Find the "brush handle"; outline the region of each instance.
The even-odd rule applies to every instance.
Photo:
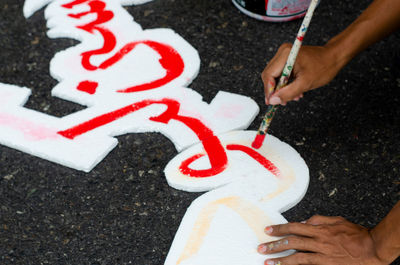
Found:
[[[275,90],[277,90],[281,88],[287,84],[299,51],[304,39],[306,33],[319,0],[312,0],[309,7],[307,12],[304,18],[301,26],[297,34],[296,38],[289,54],[288,58],[284,67],[280,78]]]
[[[319,0],[312,0],[305,16],[302,23],[290,52],[282,73],[275,90],[279,90],[287,84],[293,68],[295,62],[299,51],[312,18],[314,12]],[[273,117],[277,109],[277,106],[269,106],[261,124],[257,134],[260,135],[264,135],[266,134]]]

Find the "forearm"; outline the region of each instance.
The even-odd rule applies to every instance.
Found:
[[[385,37],[400,27],[400,0],[375,0],[353,23],[342,32],[330,40],[325,46],[330,49],[336,59],[339,69],[346,65],[352,58],[369,46]]]
[[[371,230],[371,235],[375,243],[376,253],[379,258],[389,264],[399,256],[400,256],[400,200],[388,214],[375,228]]]

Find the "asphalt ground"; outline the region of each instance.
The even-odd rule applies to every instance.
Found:
[[[117,264],[158,265],[163,263],[173,238],[187,207],[200,194],[178,191],[168,186],[163,174],[164,167],[177,153],[172,144],[162,134],[146,133],[118,136],[119,145],[97,166],[89,173],[80,172],[0,145],[0,264]],[[370,228],[375,226],[400,198],[400,92],[400,31],[359,54],[328,86],[308,93],[301,101],[290,103],[278,110],[269,132],[294,147],[306,161],[310,170],[310,185],[305,198],[296,206],[283,215],[290,221],[301,221],[315,214],[343,216],[351,221]],[[143,29],[158,28],[172,28],[199,51],[202,63],[200,73],[191,86],[209,102],[220,89],[252,97],[265,110],[260,73],[282,42],[292,42],[301,21],[274,24],[257,21],[242,14],[227,0],[202,1],[172,0],[156,0],[145,5],[126,7]],[[47,39],[43,10],[26,20],[22,15],[23,0],[0,0],[0,82],[29,87],[33,93],[25,107],[60,117],[82,109],[83,106],[51,97],[50,91],[57,83],[49,74],[49,62],[56,52],[76,44],[72,39]],[[321,1],[304,44],[321,45],[355,19],[368,4],[369,0]],[[256,130],[261,120],[261,114],[249,128]]]

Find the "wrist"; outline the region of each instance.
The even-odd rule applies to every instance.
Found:
[[[400,254],[400,249],[397,242],[390,237],[397,233],[391,229],[391,224],[387,224],[386,220],[384,220],[369,232],[373,242],[376,256],[382,264],[391,264]]]
[[[385,265],[389,265],[391,262],[390,257],[389,259],[386,255],[386,253],[382,253],[381,249],[380,251],[382,244],[382,239],[380,234],[379,231],[376,231],[376,227],[373,229],[369,230],[369,233],[371,238],[373,242],[374,251],[375,253],[374,254],[380,264]]]
[[[374,244],[374,248],[378,258],[388,263],[389,264],[398,257],[400,256],[400,226],[398,225],[400,220],[400,200],[382,221],[374,228],[370,232],[370,234]]]
[[[336,74],[351,60],[346,54],[341,46],[341,42],[334,40],[336,39],[333,39],[327,43],[323,46],[324,50],[324,55],[322,59],[326,62],[329,62],[330,68],[330,70]]]
[[[336,36],[326,43],[324,46],[333,64],[337,71],[338,72],[346,65],[349,63],[354,56],[352,52],[349,50],[351,46],[346,45],[345,40],[342,39],[341,36]]]

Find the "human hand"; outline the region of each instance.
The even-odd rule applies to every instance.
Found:
[[[359,225],[354,224],[341,217],[334,217],[314,216],[304,223],[291,223],[266,227],[265,232],[270,236],[284,237],[277,241],[262,244],[258,246],[258,252],[262,254],[271,254],[280,252],[291,249],[299,251],[290,256],[266,260],[264,265],[291,265],[304,264],[327,265],[380,265],[387,264],[379,258],[376,252],[375,242],[367,229]]]
[[[289,101],[294,100],[298,100],[302,97],[304,92],[320,87],[330,82],[337,74],[343,66],[342,64],[329,45],[323,46],[303,46],[301,47],[292,71],[291,77],[292,81],[286,86],[274,92],[276,81],[280,76],[284,67],[292,46],[293,45],[285,42],[278,50],[278,51],[265,68],[261,75],[264,84],[265,100],[266,104],[277,105],[279,104],[284,105]]]

